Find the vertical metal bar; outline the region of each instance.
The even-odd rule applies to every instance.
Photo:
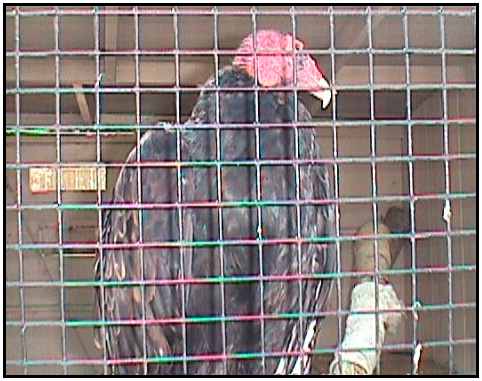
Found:
[[[338,157],[338,145],[336,124],[337,110],[336,96],[332,96],[332,123],[333,145],[333,156],[335,161],[333,166],[334,178],[334,196],[335,200],[339,200],[339,172],[338,163],[336,160]],[[335,28],[333,7],[329,7],[330,38],[330,43],[331,73],[331,81],[333,88],[336,82],[335,63],[335,43],[334,32]],[[341,278],[336,276],[337,294],[337,350],[340,349],[342,336],[342,311]],[[340,238],[340,202],[335,202],[335,230],[336,238]],[[342,269],[341,262],[341,255],[340,240],[336,239],[335,243],[336,253],[336,270],[339,275]]]
[[[259,95],[258,76],[257,53],[257,38],[256,40],[257,28],[256,15],[257,11],[256,7],[251,7],[251,13],[253,32],[254,65],[254,69],[255,102],[255,135],[256,157],[256,200],[257,202],[261,201],[261,189],[260,166],[260,139],[259,116]],[[263,254],[262,233],[262,217],[261,208],[258,203],[256,207],[257,211],[258,226],[257,231],[258,247],[258,251],[260,278],[259,282],[260,286],[260,295],[261,333],[262,370],[264,375],[266,373],[265,342],[264,292],[264,284],[262,279],[263,275]]]
[[[138,8],[137,5],[134,9],[135,45],[135,79],[136,121],[136,144],[137,148],[136,152],[137,168],[137,193],[138,199],[137,201],[141,207],[137,210],[139,223],[139,235],[141,270],[141,285],[142,321],[143,362],[144,374],[147,374],[147,358],[146,325],[146,311],[145,288],[145,272],[144,261],[143,234],[143,219],[142,196],[142,173],[140,163],[142,159],[141,152],[141,135],[140,130],[141,121],[140,98],[140,79],[139,50],[139,15]]]
[[[299,292],[298,297],[299,315],[298,320],[299,332],[298,339],[300,351],[302,353],[301,360],[301,373],[304,374],[304,359],[303,346],[304,338],[303,336],[304,328],[302,313],[303,315],[303,282],[301,278],[302,272],[301,237],[301,224],[300,199],[300,185],[299,162],[299,141],[298,118],[297,68],[295,42],[296,40],[296,27],[295,8],[291,6],[290,11],[293,43],[291,57],[293,61],[293,76],[294,84],[293,88],[294,104],[294,121],[293,125],[295,138],[295,158],[296,162],[294,163],[295,171],[296,203],[296,211],[297,243],[298,275],[299,275],[298,284]]]
[[[176,123],[178,127],[176,129],[176,159],[179,164],[182,160],[181,149],[181,132],[179,127],[180,123],[180,74],[179,51],[179,36],[178,13],[178,8],[172,8],[174,33],[175,39],[175,74],[176,86],[175,90],[176,98]],[[187,344],[186,321],[186,309],[185,286],[184,281],[181,284],[181,295],[182,293],[181,309],[183,322],[182,323],[183,357],[183,371],[185,375],[188,373],[187,362]],[[177,201],[180,205],[183,199],[182,194],[182,179],[181,166],[176,166],[177,186]],[[182,208],[177,208],[178,218],[179,239],[181,243],[184,239],[183,230],[183,212]],[[182,281],[185,277],[184,262],[184,246],[180,246],[179,251],[180,266]]]
[[[20,133],[21,120],[20,119],[20,61],[19,55],[20,49],[20,34],[19,30],[20,26],[19,7],[15,7],[15,60],[16,82],[16,91],[15,95],[16,111],[16,162],[18,166],[16,170],[17,192],[17,205],[19,208],[17,214],[17,231],[19,248],[18,252],[19,262],[19,281],[21,285],[23,284],[24,280],[23,251],[22,246],[23,242],[22,231],[22,211],[20,207],[22,204],[22,176],[20,166],[22,161],[20,151],[21,144]],[[25,305],[24,288],[21,286],[19,290],[21,315],[21,329],[20,333],[21,345],[21,349],[24,369],[23,370],[24,374],[28,374],[26,363],[28,356],[25,336],[27,328],[25,324]]]
[[[58,166],[57,175],[57,221],[59,252],[59,268],[61,285],[60,289],[61,321],[62,321],[61,330],[63,373],[67,375],[66,358],[66,337],[65,314],[65,304],[64,271],[64,261],[62,245],[63,245],[63,214],[60,208],[62,204],[62,194],[61,190],[62,176],[61,166],[62,160],[60,127],[61,123],[60,118],[60,69],[59,62],[60,58],[59,43],[59,23],[58,6],[55,9],[54,23],[55,55],[55,112],[56,134],[56,161]]]
[[[444,7],[440,7],[439,10],[440,32],[441,36],[442,74],[442,86],[443,108],[443,131],[444,153],[445,157],[444,162],[445,186],[445,192],[446,196],[445,201],[444,210],[451,211],[451,201],[449,197],[450,193],[450,168],[447,156],[449,152],[448,110],[447,89],[447,69],[445,45],[445,22]],[[452,271],[452,246],[450,232],[451,234],[451,223],[450,212],[445,220],[447,229],[447,241],[448,271],[448,301],[450,306],[448,310],[449,316],[449,325],[448,329],[449,339],[449,371],[452,375],[454,370],[453,347],[453,295],[452,286],[453,282]]]
[[[220,110],[219,87],[219,80],[218,76],[219,70],[219,62],[218,51],[219,47],[218,34],[218,11],[217,7],[213,7],[214,21],[214,48],[215,52],[214,56],[215,64],[215,85],[216,89],[215,93],[216,99],[216,123],[218,127],[216,129],[216,146],[217,196],[217,201],[222,203],[222,188],[221,163],[221,130],[219,127],[220,123]],[[225,303],[225,286],[223,281],[220,285],[221,289],[222,326],[221,327],[222,331],[223,361],[224,372],[227,373],[226,346],[226,316],[225,312],[226,308]],[[223,234],[223,227],[222,208],[218,207],[218,229],[219,239],[222,243],[224,239]],[[220,244],[219,249],[221,276],[224,280],[224,246]]]
[[[99,44],[100,38],[100,30],[98,7],[94,7],[94,42],[96,75],[95,92],[95,121],[96,143],[96,162],[98,165],[101,161],[101,138],[99,126],[100,122],[101,108],[99,87],[101,86],[102,75],[100,71],[100,48]],[[103,229],[102,210],[100,206],[102,205],[102,193],[99,186],[97,192],[97,201],[98,233],[100,276],[100,280],[101,316],[102,322],[105,322],[105,298],[104,275],[104,260],[103,237]],[[106,329],[109,327],[103,326],[101,329],[102,334],[103,358],[103,370],[105,375],[108,375],[107,354]],[[97,178],[99,178],[99,166],[97,166]]]
[[[414,317],[417,316],[417,311],[415,311],[417,304],[417,289],[416,266],[416,253],[415,230],[415,215],[414,192],[414,176],[413,161],[409,160],[408,165],[409,174],[408,178],[409,184],[409,194],[410,198],[409,202],[410,216],[410,229],[411,234],[410,238],[411,260],[412,307],[413,309],[412,330],[412,336],[413,351],[416,351],[417,343],[418,319]],[[410,86],[411,82],[410,77],[410,56],[408,52],[409,47],[408,34],[408,24],[407,7],[402,7],[404,41],[405,59],[406,87],[406,99],[407,121],[407,153],[409,157],[413,156],[412,128],[411,111],[411,90]],[[412,374],[416,374],[416,369],[415,364],[412,364]]]
[[[375,201],[377,194],[377,189],[376,164],[374,160],[376,156],[376,128],[374,123],[375,119],[374,100],[374,75],[372,27],[372,18],[371,7],[367,7],[367,24],[368,40],[369,62],[369,82],[370,104],[370,145],[371,167],[372,203],[372,211],[374,235],[378,235],[378,217],[377,204]],[[378,240],[374,239],[373,242],[375,257],[374,281],[375,287],[375,338],[377,358],[378,360],[376,364],[376,373],[380,374],[380,359],[379,354],[380,350],[379,335],[379,275]]]

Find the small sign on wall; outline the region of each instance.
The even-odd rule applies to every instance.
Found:
[[[83,166],[81,167],[56,168],[48,167],[37,167],[29,169],[29,185],[31,193],[43,193],[57,190],[57,173],[61,174],[61,191],[94,191],[106,189],[106,171],[105,167],[89,167]]]

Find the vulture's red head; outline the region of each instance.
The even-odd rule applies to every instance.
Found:
[[[233,65],[244,70],[251,76],[255,76],[255,46],[256,48],[256,62],[259,85],[265,87],[292,86],[310,91],[310,93],[321,100],[323,109],[328,106],[335,91],[331,89],[330,85],[315,61],[310,55],[302,53],[303,43],[297,39],[293,39],[292,35],[270,30],[261,30],[256,33],[256,46],[252,34],[245,38],[238,50],[238,55],[234,58]],[[296,69],[296,81],[293,68],[294,64]]]

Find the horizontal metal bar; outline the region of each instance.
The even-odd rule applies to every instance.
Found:
[[[198,324],[205,324],[223,322],[282,320],[298,319],[299,317],[308,318],[316,318],[332,316],[362,315],[378,313],[391,313],[396,312],[407,313],[452,310],[477,308],[477,302],[469,303],[454,303],[450,305],[446,304],[424,305],[403,307],[395,309],[382,309],[357,311],[345,310],[329,310],[322,312],[306,313],[308,312],[282,312],[274,314],[256,315],[207,316],[195,316],[183,318],[175,317],[169,317],[161,319],[148,319],[144,320],[140,319],[109,320],[105,321],[97,320],[70,320],[62,321],[46,320],[28,321],[23,324],[19,321],[6,321],[6,325],[12,327],[24,326],[28,328],[51,326],[64,326],[70,328],[117,326],[150,325]]]
[[[215,167],[219,166],[224,167],[242,167],[259,166],[263,167],[274,166],[287,166],[298,165],[303,166],[327,164],[362,164],[381,163],[435,161],[472,160],[477,159],[477,153],[458,153],[454,154],[397,156],[350,157],[345,157],[339,156],[335,158],[317,159],[297,159],[293,160],[283,159],[269,159],[232,161],[226,160],[184,161],[180,162],[176,161],[150,162],[146,161],[142,162],[122,163],[74,163],[79,166],[106,168],[120,168],[124,167],[131,168],[196,168]],[[70,167],[72,163],[44,163],[36,162],[34,163],[8,163],[4,165],[7,170],[26,169],[42,167],[57,168],[64,168]]]
[[[450,237],[477,235],[477,229],[459,229],[461,230],[441,231],[426,231],[414,233],[383,234],[359,236],[353,235],[345,235],[338,237],[310,237],[298,239],[294,238],[264,239],[241,239],[217,241],[175,241],[153,242],[133,243],[100,243],[96,242],[72,243],[65,243],[61,244],[53,243],[39,243],[5,244],[7,250],[30,250],[89,249],[102,249],[106,250],[125,249],[139,249],[162,248],[201,247],[214,247],[247,245],[251,246],[268,245],[297,244],[323,244],[367,240],[378,240],[394,238],[407,239],[421,239],[452,236]]]
[[[462,303],[453,303],[452,305],[444,304],[425,304],[417,303],[413,305],[406,306],[402,306],[398,309],[394,310],[378,310],[378,312],[388,312],[395,311],[416,313],[424,311],[428,312],[433,311],[438,311],[450,309],[468,309],[477,307],[477,302],[466,302]],[[61,320],[34,320],[25,322],[26,327],[55,326],[60,326],[64,324],[71,327],[79,327],[106,324],[101,320],[68,320],[65,322]],[[69,303],[65,306],[71,311],[75,309],[80,312],[90,312],[92,307],[91,303]],[[330,310],[325,312],[311,313],[310,316],[330,316],[339,314],[342,315],[348,315],[352,311],[341,308],[334,311]],[[58,304],[53,303],[39,304],[35,304],[29,303],[27,306],[30,311],[35,309],[40,310],[51,310],[57,308]],[[5,325],[14,327],[22,325],[22,322],[17,320],[7,320]],[[6,307],[8,316],[9,310],[17,311],[22,307],[19,305],[7,304]],[[238,315],[241,317],[246,317],[246,319],[254,319],[258,315]],[[286,318],[290,318],[286,313],[281,317]]]
[[[84,129],[80,131],[71,130],[67,129],[58,133],[59,136],[91,137],[97,135],[97,132],[100,136],[107,137],[116,136],[120,135],[125,136],[131,136],[133,131],[130,132],[122,130],[118,131],[94,130]],[[12,136],[17,134],[17,130],[19,135],[31,137],[46,136],[56,136],[58,129],[33,128],[29,129],[21,128],[15,128],[15,130],[7,128],[5,132],[6,136]]]
[[[328,354],[332,355],[337,352],[337,348],[316,348],[311,350],[278,352],[244,352],[220,354],[198,355],[189,355],[187,356],[179,355],[151,357],[109,359],[105,360],[100,358],[72,359],[61,360],[51,359],[19,360],[6,360],[6,365],[15,366],[37,366],[46,365],[57,366],[92,365],[103,365],[107,362],[108,365],[122,365],[150,363],[163,363],[203,361],[244,360],[252,359],[286,357],[309,355],[319,355]],[[477,340],[475,339],[463,339],[423,341],[423,348],[440,347],[446,347],[458,345],[470,345],[477,344]],[[382,344],[376,348],[382,351],[405,350],[414,350],[414,345],[411,343],[398,343],[396,344]],[[345,351],[375,350],[374,347],[346,349]]]
[[[314,9],[305,9],[279,10],[259,10],[254,6],[249,9],[243,10],[197,9],[184,9],[180,8],[174,9],[97,9],[93,8],[84,10],[78,9],[59,9],[35,10],[33,11],[20,9],[19,11],[14,10],[6,12],[6,17],[13,17],[17,15],[25,17],[40,16],[92,16],[96,14],[100,16],[171,16],[175,14],[179,16],[212,16],[215,12],[220,16],[251,16],[255,14],[259,16],[290,16],[294,15],[326,16],[332,15],[337,16],[366,16],[368,13],[368,9],[360,10],[337,10],[336,7],[332,10]],[[400,10],[384,10],[370,9],[371,16],[392,16],[413,15],[438,16],[442,15],[449,16],[469,17],[475,15],[476,11],[475,6],[471,11],[452,10],[442,7],[437,10],[429,10],[417,9],[415,10],[400,8]]]
[[[81,89],[72,87],[66,88],[44,88],[24,87],[22,88],[7,88],[4,92],[8,95],[13,95],[18,94],[22,95],[37,94],[73,94],[77,93],[92,94],[99,92],[105,94],[116,94],[120,93],[124,94],[137,93],[178,93],[176,92],[187,93],[194,92],[198,93],[202,91],[207,92],[225,93],[236,92],[254,92],[256,87],[235,87],[231,88],[227,87],[220,88],[206,87],[164,87],[160,88],[150,87],[136,87],[102,88],[98,89],[94,88],[83,88]],[[475,90],[478,86],[474,83],[461,83],[459,84],[420,84],[404,85],[400,84],[348,85],[337,85],[333,87],[338,91],[368,91],[372,89],[375,91],[405,91],[407,88],[411,90],[426,91],[445,90]],[[264,90],[283,91],[309,91],[309,88],[293,87],[264,88]]]
[[[73,94],[77,93],[94,94],[98,92],[103,94],[148,93],[187,93],[196,92],[194,93],[207,92],[225,93],[236,92],[254,92],[257,87],[223,87],[222,89],[211,87],[140,87],[92,88],[82,88],[68,87],[64,88],[32,87],[24,87],[22,88],[12,88],[4,90],[7,95],[13,95],[18,94],[22,95],[37,94]],[[419,84],[405,85],[401,84],[347,85],[338,85],[333,87],[338,91],[368,91],[372,89],[375,91],[405,91],[406,89],[422,91],[423,90],[475,90],[477,87],[475,83],[462,83],[458,84]],[[283,91],[287,92],[298,91],[308,92],[312,88],[292,87],[288,87],[266,88],[263,90]]]
[[[444,84],[440,83],[412,84],[375,84],[371,85],[367,83],[368,84],[352,85],[339,85],[333,86],[339,91],[368,91],[372,89],[376,91],[406,91],[407,89],[414,90],[441,90],[445,89],[450,90],[475,90],[478,86],[474,83],[459,83],[461,84],[454,83]]]
[[[265,282],[293,282],[301,280],[308,281],[313,281],[323,279],[332,279],[363,278],[369,276],[396,276],[418,274],[445,274],[457,272],[472,272],[477,270],[477,265],[459,265],[410,269],[390,269],[375,271],[366,271],[323,273],[272,275],[221,276],[198,278],[157,279],[145,280],[121,280],[117,281],[95,280],[34,281],[6,281],[4,285],[8,288],[57,288],[61,287],[68,288],[91,287],[128,287],[151,286],[173,286],[191,284],[191,285],[208,284],[231,284],[250,283],[262,281]]]
[[[456,192],[454,193],[438,193],[406,195],[393,196],[393,195],[370,197],[343,197],[336,199],[311,199],[289,200],[266,200],[212,201],[157,203],[115,203],[93,204],[81,204],[63,203],[62,205],[41,203],[39,204],[6,205],[6,211],[31,210],[135,210],[139,209],[143,210],[174,209],[205,208],[246,208],[257,207],[309,205],[347,204],[368,203],[423,201],[432,200],[457,200],[474,198],[478,195],[474,192]]]
[[[76,49],[78,50],[53,50],[31,51],[24,50],[16,51],[6,51],[6,57],[31,58],[37,57],[38,58],[54,56],[64,57],[77,56],[89,57],[106,56],[172,56],[173,60],[176,55],[181,56],[224,56],[247,55],[251,53],[241,53],[233,49],[180,49],[176,50],[172,49],[152,50],[147,49],[106,51],[107,50]],[[383,55],[402,55],[406,54],[415,55],[476,55],[477,49],[461,48],[421,48],[385,49],[370,48],[341,49],[304,49],[298,52],[298,54],[323,55],[366,55],[370,54]],[[257,55],[263,55],[260,51]]]
[[[455,126],[466,127],[474,127],[472,125],[476,123],[476,118],[455,118],[446,120],[440,119],[382,120],[359,120],[355,121],[342,119],[335,122],[331,120],[313,120],[309,122],[269,123],[225,123],[219,124],[209,123],[192,125],[188,124],[168,124],[164,123],[160,124],[104,124],[82,125],[71,125],[67,124],[57,125],[31,125],[25,124],[20,128],[15,125],[7,124],[6,134],[14,134],[18,131],[26,134],[30,132],[33,135],[64,134],[69,130],[75,130],[75,134],[95,134],[99,131],[109,131],[113,132],[126,131],[133,132],[137,130],[190,130],[235,129],[278,128],[291,128],[295,127],[302,128],[334,127],[349,127],[353,126],[358,127],[369,126],[373,125],[378,126],[429,126],[442,127],[444,123]]]
[[[216,315],[210,316],[202,315],[183,318],[179,317],[168,317],[160,319],[148,319],[144,320],[140,319],[106,320],[107,321],[97,320],[69,320],[65,321],[39,320],[26,322],[26,327],[57,326],[63,325],[74,328],[85,327],[122,326],[145,325],[163,325],[186,324],[205,324],[223,322],[281,320],[298,319],[299,317],[308,318],[312,318],[352,314],[357,315],[373,314],[376,312],[383,313],[413,311],[413,309],[407,307],[399,309],[365,311],[355,311],[357,312],[335,310],[313,313],[301,312],[280,312],[275,314],[251,315],[240,315],[222,316]],[[18,326],[22,323],[18,321],[6,321],[7,326]],[[471,306],[463,306],[462,308],[471,308]],[[446,306],[439,309],[446,309],[449,307]],[[459,308],[453,305],[452,308]],[[473,303],[474,307],[477,303]]]

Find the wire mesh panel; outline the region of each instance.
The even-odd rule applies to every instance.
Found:
[[[344,353],[366,350],[375,354],[374,374],[475,374],[477,337],[476,260],[476,6],[427,7],[230,6],[6,7],[5,100],[6,179],[5,322],[6,374],[212,373],[334,373],[329,363]],[[291,80],[269,81],[273,72],[260,71],[267,58],[256,49],[263,31],[274,31],[292,44],[282,53],[292,65],[283,74]],[[350,318],[375,313],[374,345],[351,349],[344,346],[350,335]],[[302,58],[311,57],[330,87],[315,91],[303,81]],[[367,282],[375,286],[373,309],[354,312],[354,289]],[[401,302],[397,308],[386,308],[380,290],[391,286]],[[385,336],[383,320],[390,313],[402,313],[396,329]],[[250,58],[255,69],[229,72]],[[316,92],[330,91],[329,104],[321,105]],[[241,50],[252,35],[253,57]],[[363,250],[376,253],[364,262],[359,258]],[[271,110],[270,97],[277,97],[278,112]]]

